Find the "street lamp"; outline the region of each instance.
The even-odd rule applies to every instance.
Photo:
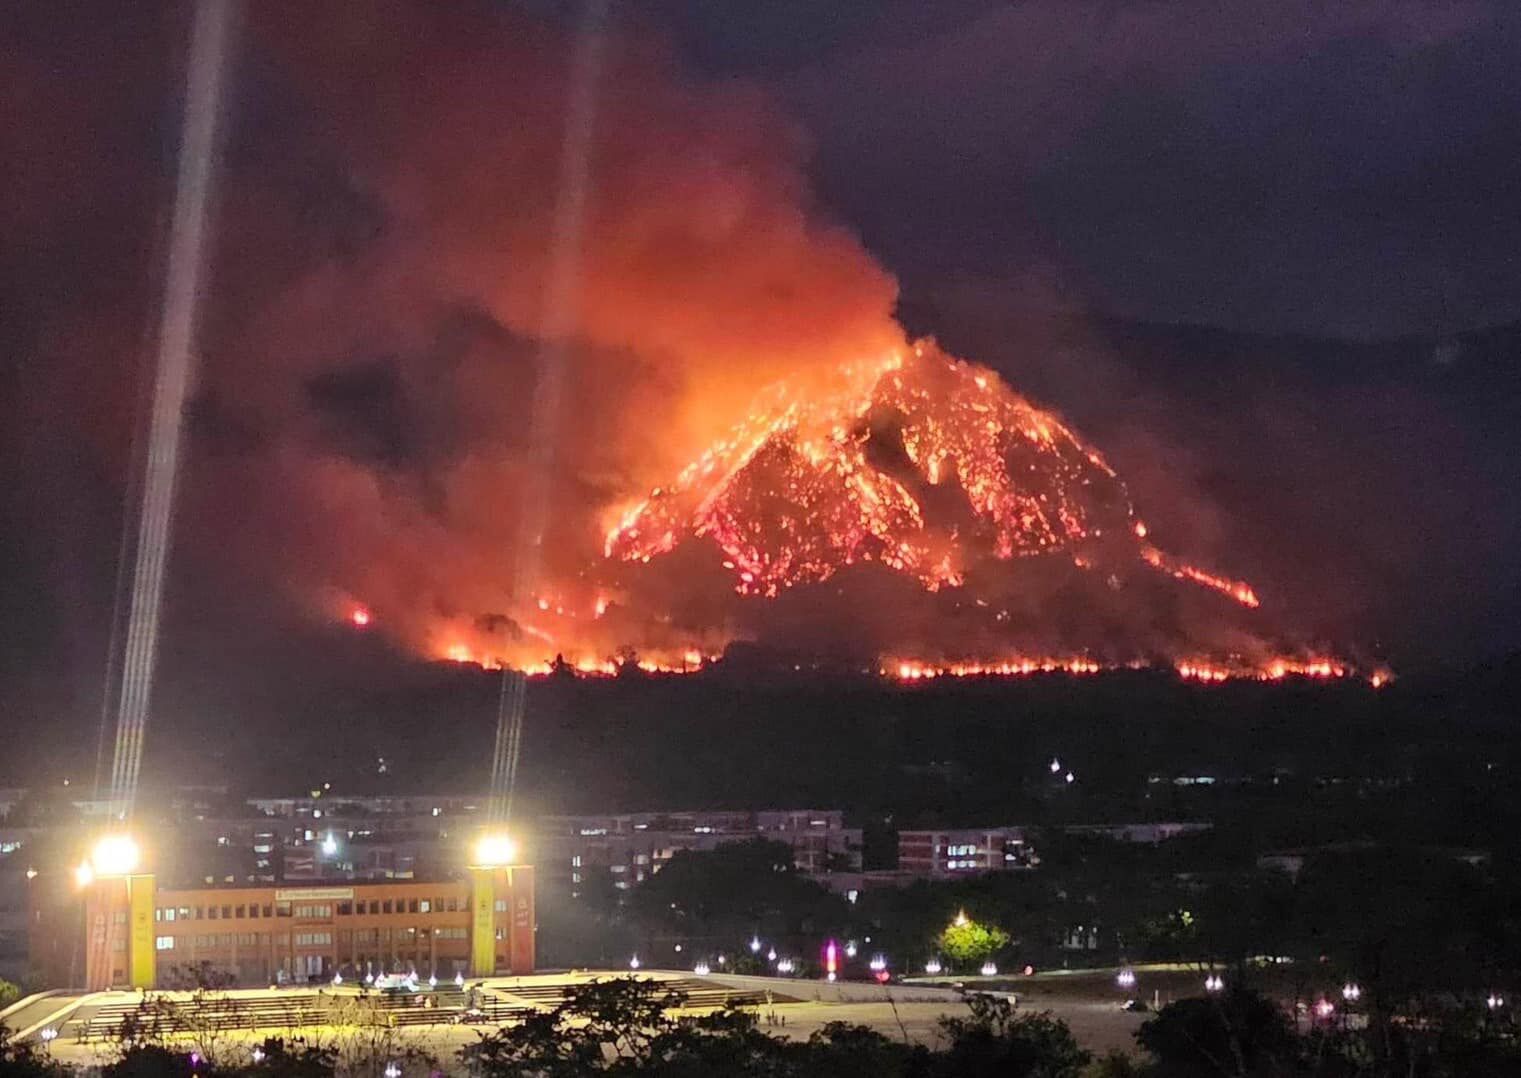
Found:
[[[1355,983],[1349,982],[1343,986],[1341,992],[1343,999],[1349,1003],[1355,1002],[1360,999],[1361,993],[1360,986]]]
[[[495,868],[514,864],[518,853],[517,844],[506,834],[486,834],[478,840],[474,849],[476,866]]]
[[[45,1044],[49,1044],[58,1037],[59,1031],[53,1027],[47,1027],[40,1031],[39,1037]]]
[[[980,972],[982,976],[989,977],[996,976],[998,971],[996,964],[990,960],[984,963],[981,967]]]
[[[1206,977],[1204,986],[1206,991],[1210,993],[1216,993],[1222,990],[1224,986],[1223,978],[1215,974],[1211,974]]]
[[[1501,1008],[1505,1005],[1504,997],[1496,993],[1491,992],[1486,1000],[1486,1005],[1491,1010],[1497,1010]]]
[[[753,937],[748,946],[752,954],[758,954],[762,946],[761,942],[758,937]]]
[[[140,858],[139,846],[129,835],[115,834],[102,837],[95,846],[91,856],[90,866],[95,876],[128,876],[137,869]]]
[[[938,958],[931,958],[924,966],[926,974],[932,975],[937,975],[941,973],[943,968],[942,964]]]
[[[870,970],[875,973],[884,971],[887,967],[887,961],[884,955],[877,954],[870,960],[869,965]]]
[[[636,954],[630,958],[629,967],[632,970],[637,970],[640,968],[641,964],[640,960]]]
[[[1134,987],[1136,983],[1136,977],[1134,971],[1128,968],[1119,971],[1116,977],[1116,982],[1118,986],[1125,989],[1129,989]]]

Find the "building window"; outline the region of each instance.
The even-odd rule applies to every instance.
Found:
[[[424,899],[417,902],[417,911],[423,913],[427,913],[431,912],[432,906],[430,900]]]
[[[412,913],[416,913],[420,912],[419,904],[419,900],[415,899],[411,899],[408,903],[408,912]]]
[[[382,908],[381,912],[384,914],[391,914],[393,911],[393,901],[388,899],[382,901]]]
[[[235,919],[244,919],[246,916],[246,907],[243,905],[239,905],[235,907],[234,913]]]
[[[349,902],[340,902],[337,906],[337,914],[341,916],[351,915],[353,911],[353,903]]]
[[[496,899],[494,906],[494,911],[499,913],[506,912],[508,908],[506,900],[500,899]]]
[[[218,908],[213,906],[211,907],[207,907],[207,915],[209,919],[217,919],[218,915]]]
[[[317,946],[330,945],[332,941],[332,932],[312,932],[310,933],[297,933],[295,941],[297,946]]]
[[[170,936],[158,936],[155,941],[155,949],[159,951],[170,950],[174,949],[174,937]]]

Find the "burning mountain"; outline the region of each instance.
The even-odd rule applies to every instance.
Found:
[[[920,343],[910,355],[842,371],[839,385],[818,394],[775,386],[735,430],[687,466],[674,481],[626,510],[606,537],[606,556],[648,563],[688,537],[709,538],[721,549],[740,594],[775,597],[782,588],[825,581],[848,565],[875,562],[914,578],[927,590],[964,585],[970,564],[993,559],[1066,557],[1079,568],[1110,572],[1117,563],[1136,560],[1178,578],[1214,589],[1248,607],[1259,606],[1252,587],[1176,561],[1149,543],[1123,483],[1105,459],[1052,415],[1028,403],[993,373]]]
[[[673,480],[614,514],[599,559],[567,583],[552,585],[514,616],[477,619],[466,644],[457,627],[443,654],[452,660],[549,668],[526,655],[552,650],[582,673],[611,673],[630,660],[653,672],[699,669],[735,638],[807,640],[833,619],[858,647],[874,648],[883,674],[909,680],[942,676],[1007,676],[1049,671],[1089,673],[1116,666],[1172,663],[1182,676],[1210,682],[1235,677],[1344,677],[1352,668],[1338,659],[1282,654],[1250,623],[1261,604],[1252,585],[1185,563],[1155,546],[1118,473],[1060,419],[1021,397],[991,370],[948,356],[929,341],[838,369],[827,376],[786,380],[763,391],[740,422],[686,465]],[[807,597],[786,629],[765,622],[798,592]],[[728,609],[717,615],[711,599],[719,566],[733,593]]]
[[[1253,588],[1171,557],[1138,517],[1125,484],[1097,450],[989,371],[908,341],[896,320],[897,282],[852,233],[820,212],[809,190],[806,140],[757,86],[695,82],[675,69],[666,46],[625,20],[573,29],[513,5],[262,5],[249,14],[244,47],[271,85],[257,122],[242,121],[219,196],[216,280],[203,321],[207,338],[184,486],[182,551],[212,579],[234,578],[256,606],[274,601],[435,658],[540,669],[556,654],[590,672],[632,659],[652,668],[692,668],[738,641],[783,642],[800,655],[835,650],[906,675],[1170,662],[1201,676],[1335,668],[1306,658],[1274,666],[1283,639],[1265,628]],[[130,385],[118,346],[74,347],[62,333],[48,384],[75,393],[73,355]],[[47,401],[35,416],[100,411],[94,400]]]

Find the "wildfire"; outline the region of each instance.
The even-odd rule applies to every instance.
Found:
[[[1137,515],[1124,483],[1101,454],[1050,413],[1037,408],[984,368],[945,356],[928,343],[839,370],[831,381],[773,385],[731,431],[689,462],[671,481],[614,513],[604,537],[604,561],[571,580],[549,581],[510,615],[439,625],[429,648],[440,658],[492,668],[511,666],[534,676],[612,677],[634,668],[655,675],[691,674],[712,667],[730,636],[720,629],[682,636],[671,617],[647,610],[616,566],[647,564],[692,539],[709,542],[740,596],[768,598],[797,585],[823,582],[852,565],[877,564],[931,591],[964,588],[987,632],[1024,631],[1007,593],[994,594],[1010,576],[999,563],[1045,557],[1098,576],[1109,589],[1124,588],[1132,570],[1155,573],[1214,592],[1249,610],[1261,607],[1253,586],[1179,560],[1156,545],[1154,529]],[[1003,678],[1150,668],[1151,659],[1114,663],[1082,654],[1007,653],[995,642],[986,655],[946,661],[900,655],[879,660],[878,675],[909,684],[943,678]],[[1342,659],[1308,655],[1244,659],[1235,647],[1221,656],[1195,644],[1181,644],[1168,665],[1187,681],[1338,679],[1364,676]],[[1381,669],[1368,679],[1376,689],[1392,677]],[[1141,644],[1136,654],[1156,655],[1156,646]]]
[[[1150,668],[1144,663],[1106,664],[1081,656],[1034,658],[1022,657],[990,662],[935,663],[909,659],[898,659],[885,662],[879,671],[882,676],[908,682],[945,678],[1004,678],[1056,673],[1086,675],[1125,669],[1137,670]],[[1265,662],[1192,660],[1177,663],[1174,668],[1178,676],[1186,680],[1215,683],[1238,680],[1276,681],[1291,677],[1322,680],[1343,679],[1359,676],[1355,669],[1341,660],[1326,658],[1303,659],[1280,657]],[[1378,669],[1367,678],[1375,690],[1389,683],[1393,676],[1387,669]]]
[[[907,360],[896,355],[847,371],[832,392],[805,394],[785,385],[774,387],[732,432],[693,460],[673,481],[621,512],[605,537],[605,553],[610,558],[647,563],[689,537],[712,539],[740,594],[770,596],[796,584],[821,582],[851,564],[875,562],[913,577],[930,591],[964,584],[966,568],[985,549],[999,560],[1069,551],[1083,569],[1095,565],[1089,549],[1123,543],[1132,556],[1173,577],[1216,590],[1249,608],[1260,605],[1253,587],[1174,560],[1146,540],[1150,529],[1136,517],[1124,484],[1103,457],[1051,414],[1031,405],[991,372],[919,344]],[[959,493],[963,511],[955,524],[938,521],[924,507],[937,490]]]

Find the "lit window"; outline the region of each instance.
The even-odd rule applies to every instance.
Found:
[[[161,951],[174,949],[174,937],[170,936],[158,936],[155,941],[155,949]]]
[[[419,913],[430,913],[432,908],[431,900],[424,899],[419,901],[418,906]]]

